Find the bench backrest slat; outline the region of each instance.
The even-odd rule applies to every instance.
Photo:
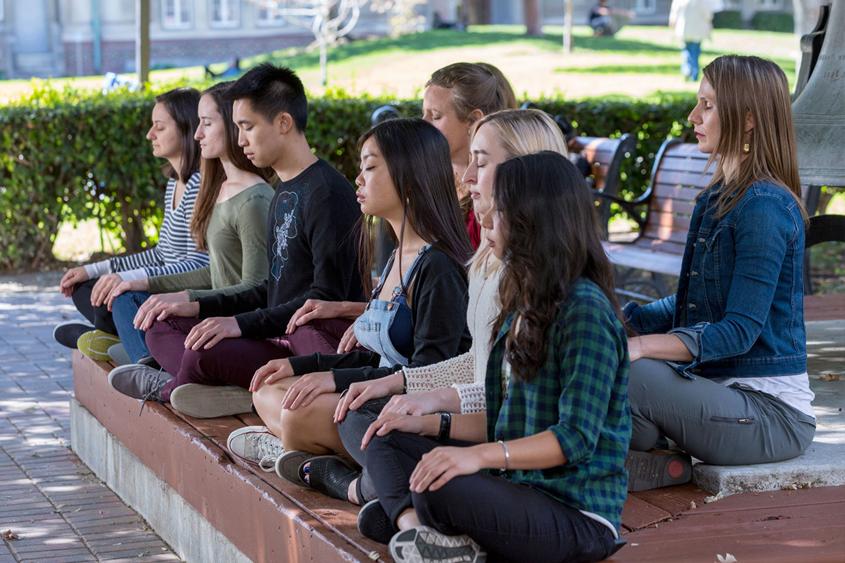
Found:
[[[653,174],[647,222],[641,236],[636,242],[638,246],[673,254],[683,254],[684,247],[696,198],[709,183],[715,166],[707,166],[709,156],[698,151],[697,144],[687,144],[667,141],[659,162],[656,165]]]

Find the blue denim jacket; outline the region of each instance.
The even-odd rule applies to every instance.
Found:
[[[677,293],[644,306],[630,303],[625,307],[625,318],[639,334],[678,332],[686,342],[692,339],[697,346],[689,346],[694,357],[692,363],[675,365],[677,371],[685,376],[724,377],[734,378],[801,374],[806,371],[806,339],[803,314],[803,265],[805,226],[798,201],[784,188],[770,182],[760,181],[753,184],[733,209],[721,218],[716,216],[717,186],[702,194],[694,208],[684,254]]]

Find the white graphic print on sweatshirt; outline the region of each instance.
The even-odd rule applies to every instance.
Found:
[[[293,239],[298,235],[295,214],[299,198],[296,192],[283,192],[279,195],[274,212],[274,237],[271,273],[275,280],[279,280],[289,257],[288,250],[289,239]]]

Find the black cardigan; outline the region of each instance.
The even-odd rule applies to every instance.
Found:
[[[433,246],[421,259],[418,270],[410,288],[414,347],[408,366],[378,367],[380,355],[368,350],[358,350],[343,354],[326,355],[320,354],[292,357],[290,361],[295,375],[332,370],[337,392],[345,391],[352,382],[381,378],[397,371],[403,367],[416,367],[433,364],[456,356],[468,350],[472,341],[466,323],[468,292],[467,274],[464,267]]]

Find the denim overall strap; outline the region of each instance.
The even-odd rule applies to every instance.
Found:
[[[390,300],[371,299],[364,313],[355,320],[354,331],[359,344],[380,355],[379,366],[408,365],[410,359],[396,348],[403,348],[406,352],[413,344],[413,327],[412,314],[406,300],[406,289],[419,267],[420,259],[431,245],[425,245],[415,259],[411,266],[403,275],[402,283],[394,289]],[[379,285],[379,294],[392,262],[392,257]]]

